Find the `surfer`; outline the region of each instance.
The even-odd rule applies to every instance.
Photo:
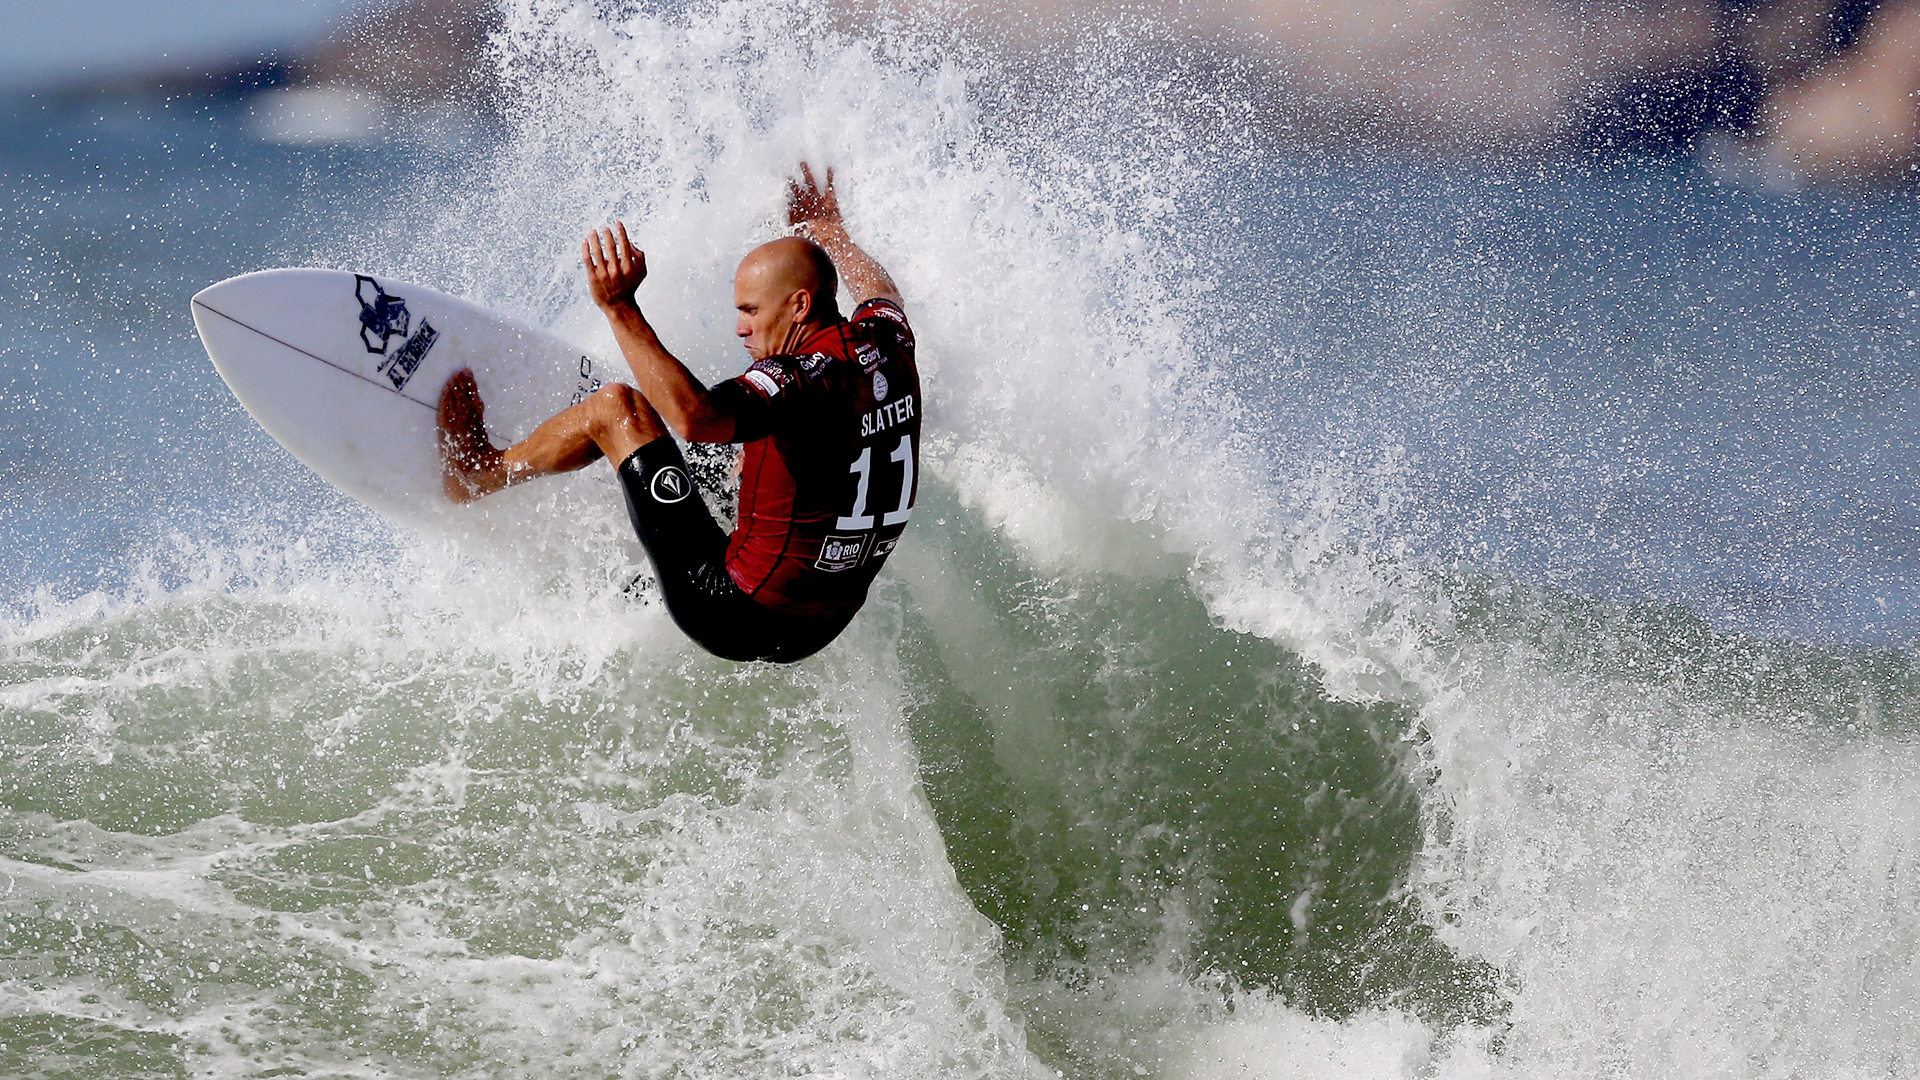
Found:
[[[638,387],[612,383],[542,423],[527,439],[501,451],[487,437],[482,403],[471,371],[454,375],[442,391],[437,420],[447,496],[462,504],[536,477],[577,470],[602,457],[616,463],[631,519],[658,575],[669,614],[688,636],[714,654],[733,660],[797,661],[823,648],[850,622],[907,523],[917,487],[921,402],[914,347],[901,296],[887,272],[852,241],[840,214],[831,168],[820,184],[805,162],[787,188],[790,235],[756,247],[741,261],[734,277],[736,331],[753,361],[741,376],[707,388],[662,345],[637,303],[636,290],[647,275],[646,256],[629,241],[623,222],[591,233],[581,246],[590,293],[608,320]],[[736,526],[730,537],[719,528],[695,487],[674,436],[693,442],[744,444]],[[838,309],[837,290],[843,281],[856,307],[848,317]]]

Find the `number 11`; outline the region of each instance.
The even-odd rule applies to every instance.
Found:
[[[859,457],[849,466],[849,472],[858,475],[857,489],[851,513],[837,518],[836,528],[846,530],[866,530],[874,528],[874,517],[866,512],[872,468],[872,447],[864,447]],[[910,435],[905,435],[889,459],[902,465],[902,480],[898,508],[881,515],[881,525],[888,526],[905,523],[910,519],[914,477],[914,467]]]

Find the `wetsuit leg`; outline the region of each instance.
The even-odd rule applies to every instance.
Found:
[[[736,661],[761,660],[788,663],[810,656],[834,639],[849,619],[817,620],[792,617],[757,603],[738,588],[724,566],[728,539],[704,504],[675,440],[665,436],[635,450],[617,469],[633,525],[656,570],[670,616],[690,638],[713,654]]]

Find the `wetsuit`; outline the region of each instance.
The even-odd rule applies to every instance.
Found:
[[[727,659],[793,662],[812,654],[833,640],[863,604],[871,582],[903,533],[917,493],[921,400],[912,335],[901,307],[889,300],[874,299],[860,305],[848,320],[823,327],[803,341],[794,354],[766,358],[712,391],[736,419],[735,441],[745,443],[737,526],[729,538],[708,513],[674,440],[666,436],[636,450],[618,469],[634,525],[655,566],[669,612],[683,631],[706,649]]]

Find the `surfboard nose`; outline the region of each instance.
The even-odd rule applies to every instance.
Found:
[[[191,297],[190,305],[195,308],[206,307],[218,310],[226,308],[275,308],[296,296],[305,295],[310,298],[328,291],[327,286],[342,279],[342,272],[316,268],[275,268],[246,273],[225,279],[202,288]],[[360,275],[344,278],[349,281]]]
[[[591,360],[569,343],[437,290],[382,275],[292,267],[244,274],[203,288],[191,297],[192,314],[211,359],[234,396],[278,442],[329,482],[388,516],[416,526],[441,527],[449,505],[444,496],[435,417],[441,390],[453,371],[471,367],[488,394],[488,421],[505,439],[526,431],[600,384]]]

